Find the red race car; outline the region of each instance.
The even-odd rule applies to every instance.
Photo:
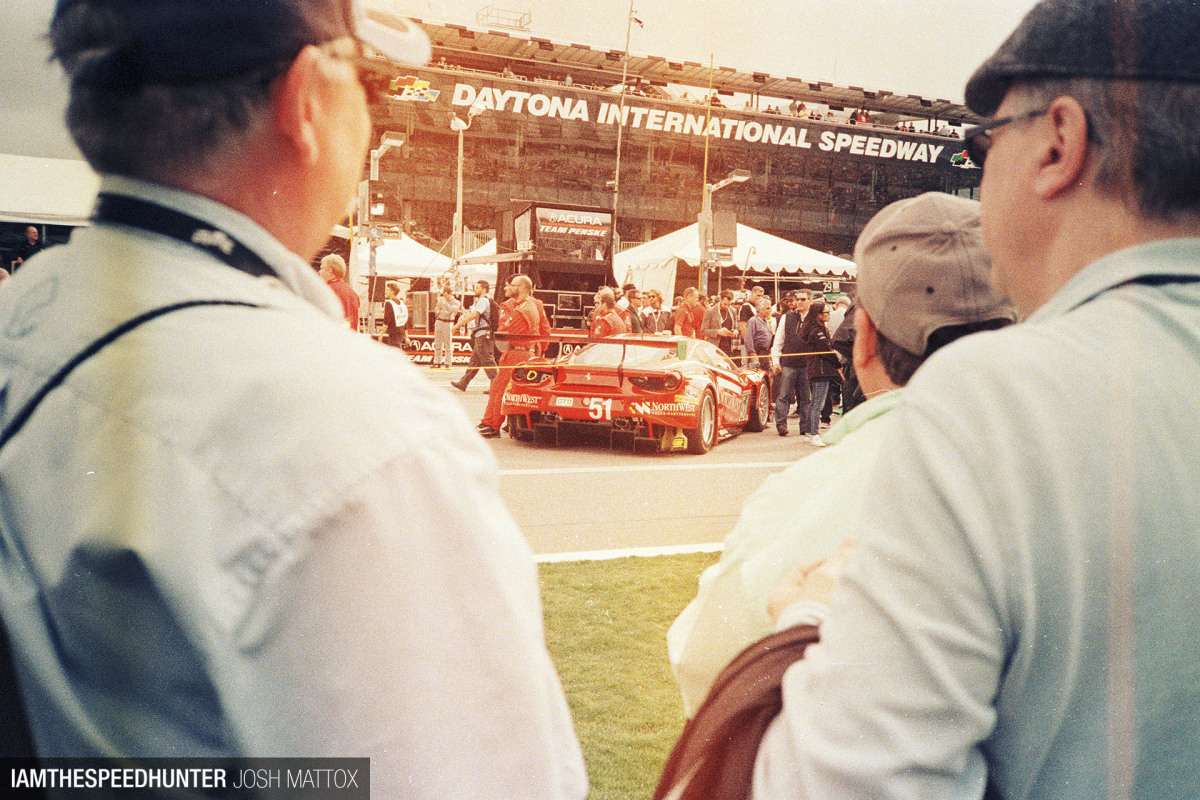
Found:
[[[712,343],[685,337],[623,334],[587,344],[557,360],[535,359],[515,367],[501,410],[507,418],[510,435],[519,440],[557,441],[570,434],[588,430],[608,437],[610,446],[649,444],[661,451],[683,450],[705,454],[718,440],[744,431],[761,432],[769,420],[771,404],[767,373],[757,367],[742,369]]]

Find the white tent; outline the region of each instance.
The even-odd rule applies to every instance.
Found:
[[[737,227],[737,247],[732,250],[731,258],[722,264],[734,265],[748,272],[786,273],[852,279],[857,273],[853,262],[780,238],[739,223]],[[653,288],[660,290],[665,297],[673,296],[677,263],[681,260],[693,268],[700,265],[700,254],[698,224],[694,224],[618,254],[614,257],[613,272],[617,283],[633,282],[643,290]]]
[[[421,244],[404,233],[399,239],[386,239],[380,242],[375,254],[375,275],[390,278],[410,278],[423,277],[435,279],[450,267],[451,259]],[[351,269],[352,273],[364,278],[371,273],[369,262],[369,249],[362,240],[355,240]]]
[[[99,185],[99,177],[85,161],[0,154],[0,221],[39,224],[86,225],[93,208]]]
[[[460,276],[466,280],[468,287],[480,279],[487,280],[490,286],[495,287],[497,282],[498,272],[498,265],[494,262],[475,264],[464,264],[459,267]],[[469,253],[464,257],[493,256],[498,252],[497,240],[494,238]]]

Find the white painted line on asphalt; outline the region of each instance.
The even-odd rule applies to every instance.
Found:
[[[697,544],[635,548],[557,553],[536,555],[535,560],[539,563],[549,563],[575,561],[606,560],[630,557],[647,557],[684,554],[720,552],[723,548],[722,543]]]
[[[638,466],[569,467],[553,468],[499,470],[499,476],[518,475],[586,474],[608,472],[636,472],[677,471],[703,469],[747,469],[780,468],[791,466],[795,461],[780,462],[716,463],[693,464],[688,463]]]

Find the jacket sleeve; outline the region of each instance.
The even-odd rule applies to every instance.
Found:
[[[721,327],[720,320],[720,311],[719,306],[713,306],[706,310],[703,317],[701,334],[702,338],[707,339],[715,340],[719,337],[717,331]]]

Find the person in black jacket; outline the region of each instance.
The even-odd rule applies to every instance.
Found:
[[[26,238],[20,242],[14,250],[11,271],[15,272],[24,262],[44,248],[44,243],[39,237],[39,232],[37,226],[29,225],[25,231]]]
[[[833,350],[826,324],[830,316],[830,310],[826,304],[814,301],[800,329],[800,336],[804,343],[805,352],[813,354],[804,356],[811,388],[811,400],[807,410],[807,429],[811,434],[809,442],[814,446],[823,448],[826,444],[819,433],[820,413],[831,382],[836,377],[840,377],[840,361]]]

